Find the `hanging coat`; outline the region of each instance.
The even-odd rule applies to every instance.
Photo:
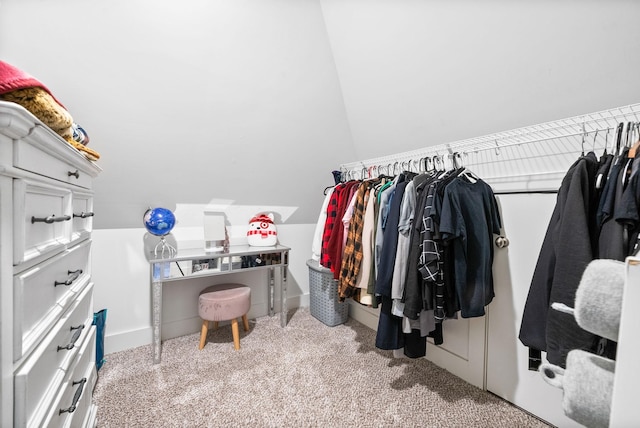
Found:
[[[563,303],[570,307],[574,306],[575,294],[584,270],[593,257],[591,231],[589,226],[595,213],[595,191],[594,180],[599,165],[593,152],[576,160],[565,176],[558,193],[556,205],[551,217],[534,272],[525,306],[519,334],[520,341],[526,346],[535,350],[547,352],[547,359],[550,363],[564,367],[568,352],[573,349],[592,350],[600,338],[580,328],[572,315],[549,308],[553,302]]]

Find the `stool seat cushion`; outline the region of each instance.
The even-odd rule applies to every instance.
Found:
[[[242,316],[248,313],[251,305],[250,287],[241,285],[231,284],[227,284],[217,287],[210,287],[204,290],[200,295],[198,309],[199,315],[203,320],[214,321],[222,321],[231,320]]]

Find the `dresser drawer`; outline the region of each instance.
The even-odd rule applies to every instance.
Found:
[[[71,307],[42,341],[15,374],[14,383],[14,426],[40,426],[41,422],[49,411],[51,404],[57,396],[69,372],[75,371],[76,362],[81,350],[91,348],[89,352],[95,354],[95,329],[92,325],[93,318],[91,309],[92,303],[93,284],[91,283],[83,291]]]
[[[94,214],[93,209],[93,193],[86,191],[78,191],[74,190],[72,194],[72,235],[71,240],[74,241],[81,240],[89,237],[92,231],[93,218]]]
[[[85,286],[90,278],[90,269],[89,262],[91,241],[87,240],[14,277],[14,361],[18,360],[29,352],[55,323],[77,295]]]
[[[70,242],[72,223],[71,201],[72,195],[70,190],[24,179],[14,179],[14,261],[15,265],[34,259],[39,256],[48,255],[60,250]]]
[[[91,188],[92,177],[86,172],[74,165],[50,154],[42,149],[45,147],[39,141],[58,139],[60,144],[68,146],[70,151],[76,151],[69,144],[48,128],[41,126],[35,126],[32,132],[26,137],[15,142],[13,150],[15,167],[64,182],[87,188]]]
[[[50,428],[59,427],[86,427],[91,414],[92,402],[92,395],[97,379],[97,373],[95,363],[95,327],[91,327],[91,333],[79,353],[72,369],[68,371],[65,381],[46,418],[46,426]]]

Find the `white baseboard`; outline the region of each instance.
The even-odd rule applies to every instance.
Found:
[[[150,345],[152,341],[152,330],[151,326],[135,330],[125,332],[121,332],[113,334],[108,334],[108,322],[107,324],[105,334],[104,352],[105,356],[109,354],[146,345]],[[151,348],[149,348],[150,356],[151,354]]]
[[[380,308],[375,309],[367,306],[362,305],[350,299],[346,301],[349,303],[349,317],[350,317],[359,322],[376,331],[378,326],[379,314]]]
[[[152,330],[151,326],[129,331],[110,334],[108,333],[108,324],[105,333],[105,338],[104,351],[105,355],[112,353],[147,345],[150,345],[152,341]],[[202,325],[202,320],[198,317],[192,317],[185,319],[171,322],[163,323],[162,328],[162,336],[163,340],[199,332]],[[310,303],[310,297],[308,293],[307,294],[291,297],[287,299],[288,311],[300,307],[308,307]],[[254,318],[268,315],[268,309],[265,303],[253,305],[249,312],[249,318]],[[275,309],[280,310],[279,303]]]

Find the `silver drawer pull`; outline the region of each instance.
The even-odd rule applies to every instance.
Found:
[[[67,280],[63,281],[55,281],[54,284],[54,288],[58,285],[63,285],[68,286],[72,284],[83,272],[82,268],[74,271],[68,271],[68,276]]]
[[[70,330],[75,332],[74,333],[70,342],[65,346],[58,346],[57,348],[57,352],[61,351],[62,350],[71,350],[74,348],[75,344],[80,336],[83,329],[84,329],[84,325],[82,324],[76,327],[71,326]]]
[[[79,171],[77,170],[75,170],[75,172],[68,171],[68,175],[69,177],[73,176],[77,179],[79,179]]]
[[[77,217],[85,219],[84,218],[95,216],[93,212],[84,213],[86,212],[82,212],[79,214],[75,214],[74,212],[73,217],[75,218]]]
[[[65,413],[73,413],[76,409],[77,404],[82,394],[85,383],[86,385],[87,379],[83,378],[79,381],[72,381],[72,386],[79,385],[74,395],[73,401],[70,407],[66,409],[59,409],[59,415]]]
[[[37,222],[43,222],[47,224],[51,224],[53,223],[71,220],[71,216],[65,215],[66,216],[57,217],[54,215],[52,215],[45,218],[38,218],[34,216],[32,216],[31,223],[33,224]]]

